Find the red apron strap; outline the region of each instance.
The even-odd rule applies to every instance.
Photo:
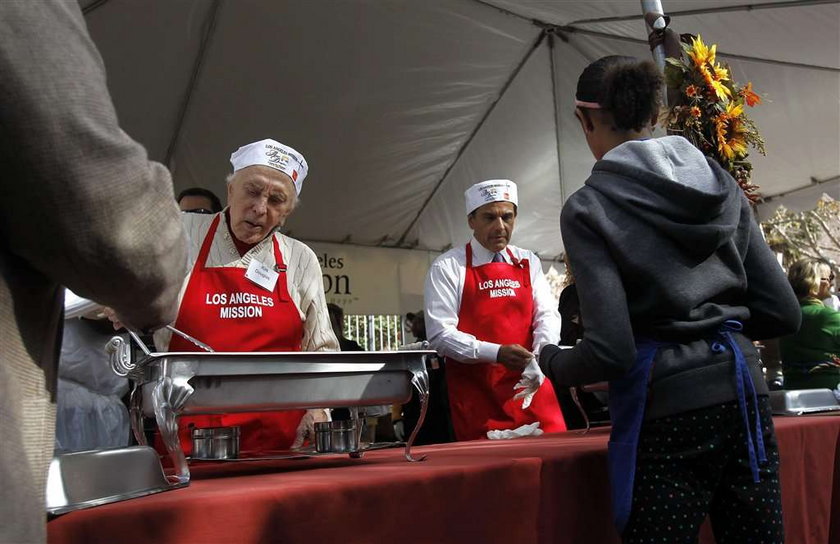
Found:
[[[221,212],[218,212],[214,218],[203,241],[195,264],[202,270],[206,267],[206,263],[215,233],[220,222]]]
[[[466,247],[466,268],[468,269],[472,268],[472,255],[471,244],[467,242]]]
[[[511,261],[514,266],[518,266],[520,265],[520,261],[515,257],[509,247],[507,247],[507,252],[511,260]]]
[[[276,266],[275,271],[281,273],[285,273],[286,269],[282,254],[280,250],[279,242],[276,235],[272,232],[274,251]]]

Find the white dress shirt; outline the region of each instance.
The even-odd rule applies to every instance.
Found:
[[[282,256],[287,268],[286,277],[288,292],[303,321],[304,332],[301,347],[301,351],[339,351],[339,345],[332,329],[326,304],[321,270],[316,255],[308,246],[277,231],[249,250],[244,256],[240,255],[231,237],[224,214],[222,214],[209,251],[206,267],[235,267],[243,269],[243,276],[253,257],[270,266],[276,264],[274,254],[272,238],[278,239]],[[183,283],[179,298],[179,304],[183,297],[200,249],[214,216],[210,214],[183,213],[182,218],[188,242],[188,274]],[[166,351],[172,334],[167,329],[161,329],[154,334],[156,348]],[[212,347],[212,339],[198,338]]]
[[[458,331],[460,305],[466,276],[466,246],[460,245],[439,256],[433,263],[425,280],[425,321],[428,338],[431,345],[441,355],[451,357],[463,363],[496,362],[500,344],[483,341],[470,334]],[[507,249],[519,260],[529,260],[529,265],[534,305],[532,318],[534,327],[534,346],[522,346],[538,354],[541,347],[549,343],[555,344],[559,341],[561,322],[557,307],[557,301],[553,296],[543,273],[539,258],[531,251],[509,245],[501,253],[505,262],[511,264]],[[494,253],[486,249],[473,237],[470,241],[473,266],[480,266],[492,262]]]

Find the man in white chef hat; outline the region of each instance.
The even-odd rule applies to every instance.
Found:
[[[454,430],[458,441],[497,435],[488,431],[518,430],[520,434],[536,431],[557,432],[565,430],[565,424],[551,384],[543,379],[534,358],[544,344],[557,344],[559,338],[560,318],[539,260],[533,252],[510,245],[518,208],[517,185],[510,180],[496,179],[477,183],[465,191],[467,220],[474,236],[465,245],[454,248],[435,259],[425,281],[425,315],[427,332],[431,346],[446,358],[446,375]]]
[[[295,209],[308,169],[307,162],[297,150],[271,139],[265,139],[241,147],[230,156],[233,172],[227,178],[227,207],[215,215],[182,214],[190,246],[189,273],[182,288],[178,315],[174,327],[220,351],[337,351],[339,347],[331,326],[317,257],[308,246],[281,233],[280,229]],[[304,427],[325,416],[322,411],[305,412],[301,410],[274,413],[185,416],[179,422],[182,446],[188,455],[191,449],[189,427],[241,426],[241,451],[258,452],[284,449],[301,444]],[[199,351],[200,347],[178,336],[161,333],[155,339],[159,349],[170,351]]]

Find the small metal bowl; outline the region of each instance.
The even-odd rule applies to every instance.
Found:
[[[239,455],[240,445],[240,427],[196,428],[192,430],[193,459],[210,460],[236,459]]]
[[[320,453],[350,453],[359,451],[359,435],[354,421],[350,420],[339,420],[341,421],[319,422],[315,423],[315,435],[316,451]]]

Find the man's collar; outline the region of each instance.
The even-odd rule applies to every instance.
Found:
[[[474,259],[481,262],[488,262],[492,261],[493,255],[496,253],[485,248],[474,236],[472,236],[469,243],[470,243]],[[507,253],[509,245],[500,252],[505,262],[509,262],[509,257]]]

